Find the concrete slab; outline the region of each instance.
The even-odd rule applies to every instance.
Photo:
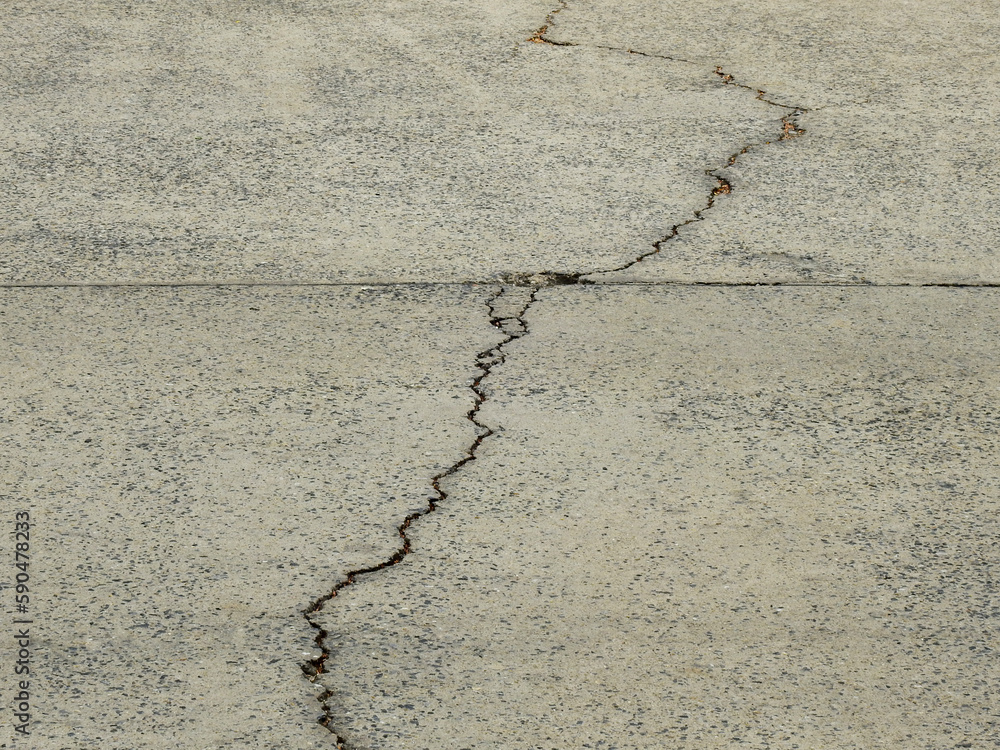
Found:
[[[765,89],[782,104],[813,109],[869,99],[885,103],[907,88],[933,90],[946,81],[965,92],[990,96],[978,83],[980,76],[994,74],[1000,64],[992,39],[1000,26],[993,4],[984,0],[938,0],[933,3],[893,0],[870,3],[859,0],[841,0],[820,4],[804,0],[746,0],[738,4],[714,0],[624,0],[612,4],[595,0],[568,0],[555,16],[546,36],[555,42],[625,48],[723,67],[746,84]],[[963,107],[957,95],[950,104]]]
[[[997,434],[997,294],[994,290],[613,288],[576,286],[542,290],[527,317],[530,334],[507,346],[508,360],[493,370],[481,418],[498,431],[479,448],[479,458],[445,483],[448,502],[410,528],[414,551],[403,563],[355,582],[322,617],[337,655],[323,681],[333,692],[343,736],[356,748],[756,748],[993,747],[1000,733],[995,712],[998,635],[994,589],[998,527]]]
[[[807,132],[793,141],[753,148],[722,173],[732,186],[704,221],[686,226],[657,256],[623,273],[603,277],[613,281],[652,281],[876,283],[1000,283],[1000,219],[993,207],[996,188],[988,166],[1000,158],[995,131],[1000,104],[996,91],[980,83],[1000,76],[1000,60],[993,41],[1000,33],[1000,19],[992,2],[841,2],[831,3],[754,1],[741,3],[642,0],[611,4],[583,0],[570,3],[555,16],[547,37],[559,43],[632,49],[722,68],[736,83],[765,91],[768,100],[805,111],[795,122]]]
[[[11,10],[1,43],[17,52],[2,81],[3,128],[0,173],[6,222],[0,236],[0,280],[8,282],[291,281],[485,281],[513,273],[594,271],[619,267],[642,253],[700,206],[716,181],[704,173],[745,144],[779,133],[781,111],[756,100],[752,92],[724,86],[711,68],[599,49],[562,49],[527,42],[548,9],[540,3],[520,3],[495,11],[469,1],[414,8],[408,3],[269,4],[253,8],[240,4],[87,5],[56,0]]]
[[[796,121],[806,131],[802,137],[756,148],[741,156],[731,168],[720,171],[732,187],[730,194],[716,196],[713,209],[700,221],[686,225],[657,254],[623,272],[597,276],[594,280],[738,283],[750,280],[769,283],[994,284],[1000,281],[1000,215],[994,210],[995,192],[986,166],[1000,160],[1000,147],[990,135],[990,104],[971,113],[938,106],[929,97],[914,94],[905,100],[913,108],[849,105],[804,114]]]
[[[478,373],[471,352],[490,347],[500,336],[488,324],[488,287],[2,290],[0,303],[3,324],[0,459],[5,509],[31,512],[32,717],[30,738],[15,738],[8,716],[0,737],[6,748],[330,748],[334,737],[316,721],[323,711],[301,667],[319,654],[303,611],[353,569],[388,557],[400,545],[396,529],[406,514],[426,506],[432,476],[459,459],[476,432],[465,416],[475,398],[468,385]],[[5,626],[2,653],[11,654],[13,630]]]

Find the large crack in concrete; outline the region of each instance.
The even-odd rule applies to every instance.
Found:
[[[692,217],[671,227],[666,234],[653,243],[650,250],[617,267],[573,274],[544,274],[549,277],[560,276],[560,284],[591,283],[586,277],[624,271],[648,258],[660,253],[664,244],[676,237],[683,227],[703,220],[705,212],[714,208],[717,196],[730,194],[735,190],[733,182],[720,173],[734,165],[740,157],[757,147],[770,144],[775,141],[786,141],[803,135],[805,131],[798,120],[810,110],[801,106],[784,105],[771,99],[766,91],[736,81],[733,75],[725,72],[721,66],[715,66],[714,73],[724,84],[756,93],[756,99],[771,106],[786,110],[781,118],[782,128],[780,135],[774,139],[750,143],[728,156],[723,165],[706,169],[704,173],[717,182],[709,194],[703,207],[694,211]],[[579,43],[555,40],[548,33],[556,23],[556,16],[569,8],[569,0],[561,0],[560,5],[547,15],[545,21],[526,41],[533,43],[564,47],[584,47]],[[630,48],[620,48],[596,44],[594,48],[685,64],[694,65],[694,61],[666,55],[650,53]]]
[[[505,361],[504,347],[527,333],[526,313],[534,301],[536,293],[546,282],[529,286],[506,284],[487,302],[491,325],[506,335],[501,342],[477,355],[475,363],[480,372],[469,386],[474,394],[474,404],[465,417],[475,426],[475,438],[467,448],[463,457],[432,478],[431,483],[435,495],[422,510],[409,514],[397,529],[401,542],[396,551],[388,558],[376,564],[351,571],[327,593],[315,600],[303,613],[306,620],[316,632],[314,642],[321,655],[302,664],[303,673],[313,682],[325,671],[325,664],[331,654],[327,644],[328,631],[316,621],[315,616],[344,589],[354,584],[361,577],[400,563],[412,550],[408,529],[418,519],[436,510],[449,497],[441,483],[476,458],[477,451],[484,440],[494,433],[490,427],[478,420],[478,413],[488,397],[482,383],[491,373],[493,368]],[[332,732],[336,738],[338,748],[349,750],[347,740],[339,734],[333,723],[332,712],[328,702],[333,692],[326,690],[318,696],[323,712],[318,722]]]
[[[799,137],[805,132],[798,120],[808,109],[780,104],[769,99],[767,92],[739,83],[719,66],[713,70],[723,84],[755,92],[758,100],[787,111],[781,118],[781,132],[774,139],[750,143],[728,156],[722,166],[707,168],[704,173],[716,181],[702,208],[695,210],[692,217],[671,227],[665,235],[653,243],[650,250],[617,267],[572,273],[538,272],[510,273],[500,279],[501,289],[487,301],[490,324],[506,336],[500,343],[478,354],[475,363],[480,373],[469,386],[475,395],[474,405],[465,416],[475,427],[475,437],[462,458],[432,478],[430,482],[436,497],[428,501],[427,507],[406,517],[397,529],[401,544],[389,558],[376,564],[351,571],[327,593],[315,600],[302,614],[316,633],[314,641],[320,655],[302,665],[303,672],[314,683],[323,672],[330,653],[327,643],[328,632],[316,620],[315,616],[344,589],[354,584],[362,577],[399,564],[413,551],[408,531],[415,521],[435,511],[449,496],[442,483],[476,458],[479,446],[495,432],[477,417],[488,396],[482,382],[506,359],[505,346],[528,334],[527,314],[536,300],[537,293],[545,287],[596,283],[589,276],[623,271],[660,253],[666,243],[677,236],[683,227],[704,220],[706,212],[715,207],[717,196],[733,193],[734,185],[722,172],[735,164],[740,157],[756,147]],[[547,34],[555,22],[555,16],[569,7],[568,0],[561,0],[561,4],[547,15],[544,23],[525,41],[563,47],[581,47],[577,43],[552,40]],[[341,750],[350,750],[350,746],[335,726],[329,700],[334,694],[326,689],[318,697],[323,712],[318,722],[333,733]],[[600,47],[607,50],[693,65],[690,61],[635,50]]]

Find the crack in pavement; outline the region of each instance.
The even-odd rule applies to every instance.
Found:
[[[537,299],[538,292],[545,287],[597,283],[588,277],[623,271],[661,252],[667,242],[678,236],[683,227],[703,220],[707,211],[715,207],[717,197],[733,193],[735,185],[723,172],[754,148],[800,137],[806,132],[799,119],[810,110],[804,107],[782,104],[771,99],[766,91],[739,82],[719,65],[713,71],[722,84],[751,91],[760,102],[785,110],[780,120],[782,130],[771,139],[749,143],[727,157],[722,166],[705,169],[705,173],[715,181],[702,207],[694,211],[692,217],[675,225],[646,252],[617,267],[599,270],[575,272],[511,272],[486,283],[498,283],[501,289],[485,303],[489,311],[489,323],[504,334],[504,339],[494,346],[477,354],[475,364],[480,373],[469,386],[475,395],[474,405],[464,416],[475,426],[475,437],[465,450],[466,455],[429,480],[435,495],[423,510],[409,514],[396,529],[401,541],[399,548],[387,559],[379,563],[351,571],[326,594],[316,599],[302,614],[316,633],[314,642],[321,655],[301,665],[304,674],[314,683],[324,671],[331,652],[327,646],[328,632],[318,623],[315,616],[344,589],[356,583],[360,578],[400,563],[413,551],[408,531],[417,520],[435,511],[449,496],[441,484],[477,458],[478,449],[495,431],[478,419],[479,412],[490,396],[482,384],[496,367],[506,361],[505,346],[528,334],[527,314]],[[839,286],[998,287],[1000,282],[875,284],[868,282],[845,284],[819,284],[811,282],[777,282],[764,280],[741,282],[658,282],[662,285],[742,287],[747,286]],[[329,699],[335,694],[327,688],[317,698],[323,710],[318,722],[334,734],[339,750],[351,750],[348,741],[338,733]],[[561,0],[561,4],[547,15],[544,24],[526,41],[563,47],[582,47],[579,43],[554,41],[547,36],[557,14],[569,7],[568,0]],[[694,65],[693,61],[631,49],[598,46],[606,50]]]
[[[672,227],[668,233],[653,244],[651,250],[618,267],[596,271],[568,273],[563,272],[509,273],[502,277],[500,291],[487,301],[491,324],[506,336],[500,343],[478,354],[475,363],[480,373],[469,386],[475,395],[475,403],[465,416],[475,427],[476,436],[465,452],[465,456],[430,479],[436,497],[429,500],[426,509],[407,515],[397,530],[402,544],[389,558],[377,564],[353,570],[326,594],[316,599],[302,614],[316,633],[314,642],[321,655],[301,665],[304,673],[314,683],[323,672],[331,653],[326,643],[329,634],[316,620],[315,616],[344,589],[354,584],[361,577],[398,564],[413,550],[407,531],[415,521],[435,511],[448,496],[441,483],[475,459],[484,440],[494,434],[494,430],[478,420],[478,413],[489,397],[482,385],[494,368],[505,361],[504,347],[529,332],[526,317],[540,289],[550,286],[595,283],[586,276],[623,271],[660,252],[664,244],[675,237],[684,226],[703,220],[705,212],[714,207],[717,196],[733,193],[734,185],[719,172],[734,165],[738,158],[752,149],[773,142],[769,140],[749,144],[729,156],[722,167],[705,169],[705,173],[717,181],[703,207],[694,211],[693,217]],[[765,91],[735,82],[733,76],[716,67],[714,71],[723,84],[756,92],[758,101],[789,111],[782,117],[782,131],[776,140],[789,140],[805,133],[797,119],[806,112],[806,108],[783,105],[768,99]],[[554,41],[547,36],[557,14],[568,8],[568,0],[561,0],[560,5],[546,16],[545,21],[527,41],[535,43],[566,47],[583,46],[575,43]],[[334,693],[327,688],[318,696],[323,712],[318,722],[335,735],[338,749],[349,750],[348,742],[335,728],[329,700]],[[606,49],[690,64],[689,61],[628,49],[618,50]]]
[[[765,140],[748,144],[728,156],[723,166],[705,169],[705,174],[716,180],[716,185],[711,190],[703,207],[694,211],[692,217],[671,227],[667,233],[652,244],[652,249],[639,255],[632,260],[616,268],[589,272],[580,276],[590,276],[624,271],[652,256],[658,255],[666,243],[678,236],[680,230],[684,227],[704,220],[704,213],[714,208],[717,196],[731,194],[735,189],[733,183],[720,172],[734,165],[740,157],[757,147],[772,144],[773,140]],[[732,75],[724,72],[718,65],[713,72],[721,79],[723,84],[755,92],[759,101],[788,111],[781,119],[782,131],[776,141],[784,141],[793,139],[803,135],[806,131],[798,122],[799,118],[809,110],[803,107],[795,107],[778,103],[768,99],[765,91],[743,84],[737,83]],[[656,57],[669,60],[674,59],[657,55],[649,55],[628,49],[621,51],[633,54]]]
[[[683,227],[705,220],[704,213],[713,208],[718,196],[731,194],[735,189],[733,183],[719,172],[733,166],[740,157],[757,147],[772,144],[772,139],[747,144],[727,157],[722,167],[708,168],[704,173],[717,181],[711,190],[703,207],[694,211],[692,217],[671,227],[665,235],[653,243],[650,250],[619,266],[608,269],[570,273],[561,272],[511,273],[504,276],[503,280],[516,284],[536,284],[543,286],[595,283],[587,277],[624,271],[652,256],[659,254],[664,244],[678,236]],[[795,107],[774,102],[767,98],[767,92],[736,82],[734,77],[717,66],[714,71],[723,84],[755,92],[758,101],[789,111],[781,118],[782,130],[776,141],[787,141],[801,136],[806,132],[797,120],[809,110],[803,107]],[[658,55],[650,55],[630,49],[602,48],[610,50],[674,61],[678,60]],[[543,43],[556,44],[540,36],[541,30],[536,35]],[[540,28],[546,30],[549,23]],[[536,41],[534,36],[528,41]],[[559,11],[566,7],[565,2]]]
[[[534,43],[545,44],[556,46],[579,46],[571,42],[564,42],[554,41],[546,37],[548,31],[555,23],[555,16],[568,8],[568,0],[560,0],[560,6],[550,12],[546,17],[544,22],[527,41]]]
[[[771,139],[746,145],[729,156],[722,167],[705,169],[705,173],[717,181],[702,208],[695,210],[692,218],[672,226],[668,233],[652,244],[652,249],[639,255],[632,260],[618,267],[574,274],[557,274],[568,279],[559,283],[593,283],[584,277],[624,271],[650,257],[659,254],[664,244],[677,236],[682,227],[704,220],[704,213],[714,207],[716,196],[730,194],[735,190],[732,182],[718,172],[735,165],[738,158],[758,146],[772,144]],[[781,117],[782,131],[776,141],[786,141],[803,135],[806,131],[799,123],[799,118],[810,110],[804,107],[781,104],[769,98],[766,91],[736,81],[733,75],[724,72],[721,66],[716,66],[714,72],[724,84],[754,92],[758,101],[788,111]],[[527,41],[535,43],[566,47],[582,47],[579,43],[554,40],[546,35],[555,24],[555,16],[569,7],[569,0],[561,0],[560,6],[547,15],[545,21]],[[650,53],[630,48],[620,48],[596,44],[594,48],[627,53],[633,55],[689,64],[697,64],[692,61],[672,56]]]
[[[533,303],[538,290],[547,284],[544,279],[528,287],[514,284],[504,285],[486,304],[489,311],[491,325],[505,334],[505,338],[496,345],[479,353],[475,363],[480,372],[469,386],[475,395],[474,406],[464,415],[475,427],[476,435],[463,457],[432,478],[430,483],[437,497],[428,500],[427,508],[407,515],[397,530],[402,544],[389,558],[377,564],[352,570],[326,594],[316,599],[302,614],[316,633],[314,642],[321,655],[302,664],[303,673],[314,683],[325,670],[325,664],[331,653],[325,642],[329,633],[313,617],[319,612],[344,589],[354,584],[360,577],[400,563],[413,550],[407,531],[416,520],[434,511],[449,496],[440,484],[468,463],[476,459],[476,453],[484,440],[494,434],[494,430],[477,419],[478,413],[488,397],[481,383],[491,374],[493,368],[505,361],[504,346],[528,333],[525,315]],[[332,724],[333,716],[328,702],[333,693],[327,689],[318,696],[323,712],[317,721],[336,736],[337,748],[349,750],[349,745]]]
[[[665,60],[673,62],[680,62],[694,65],[698,64],[693,61],[678,57],[654,53],[650,53],[630,48],[622,48],[605,45],[595,45],[595,48],[612,51],[625,52],[629,54],[638,56]],[[549,42],[549,43],[561,46],[559,42]]]

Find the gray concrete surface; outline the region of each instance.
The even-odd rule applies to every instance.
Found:
[[[1000,747],[996,718],[996,290],[941,285],[997,284],[995,199],[997,15],[990,3],[621,2],[407,3],[235,2],[130,4],[33,0],[4,9],[0,79],[0,455],[6,523],[23,507],[32,511],[32,736],[2,728],[0,747],[51,750],[86,748],[874,748]],[[10,568],[0,578],[5,613],[13,606]],[[0,636],[6,665],[17,651],[9,625]],[[0,682],[5,713],[16,686]]]
[[[777,129],[775,109],[755,100],[752,93],[720,85],[711,66],[674,65],[617,51],[552,49],[524,42],[546,11],[544,5],[514,5],[501,20],[472,3],[416,11],[407,3],[266,6],[257,10],[236,3],[194,8],[175,3],[122,7],[58,2],[37,12],[14,12],[5,27],[9,45],[17,50],[2,101],[8,120],[0,175],[10,217],[0,238],[4,257],[0,278],[10,281],[470,281],[529,271],[577,272],[617,267],[635,258],[700,205],[712,184],[703,169]]]
[[[530,334],[509,347],[509,361],[493,375],[482,419],[500,427],[450,489],[456,500],[413,526],[414,551],[405,563],[361,580],[325,618],[339,656],[324,681],[333,691],[346,736],[365,738],[369,748],[756,748],[995,747],[1000,738],[996,707],[998,621],[994,580],[1000,501],[997,473],[997,292],[944,289],[731,289],[642,286],[629,288],[577,287],[543,290],[528,317]]]
[[[331,735],[316,722],[321,708],[300,666],[315,656],[315,631],[301,614],[307,604],[327,593],[348,571],[393,554],[398,524],[431,494],[425,478],[457,461],[476,432],[463,417],[474,401],[467,383],[478,373],[467,352],[487,348],[499,338],[484,316],[488,287],[270,288],[3,289],[2,294],[4,386],[0,397],[4,422],[0,456],[6,507],[31,510],[34,526],[35,725],[29,748],[305,748],[330,746]]]
[[[990,166],[1000,158],[996,135],[997,101],[995,89],[982,84],[1000,74],[1000,58],[992,41],[1000,32],[1000,17],[991,3],[893,0],[873,3],[850,0],[819,4],[797,0],[781,3],[764,0],[736,3],[634,0],[611,4],[583,0],[558,13],[549,35],[554,40],[582,45],[620,47],[687,60],[706,67],[720,66],[741,84],[765,91],[769,100],[808,111],[798,120],[810,137],[752,150],[725,173],[735,186],[711,221],[689,227],[652,262],[606,278],[615,280],[739,282],[758,278],[772,282],[993,283],[1000,281],[1000,217],[994,207],[996,190]]]
[[[729,283],[755,279],[772,282],[921,284],[925,283],[988,284],[1000,282],[1000,257],[995,249],[1000,238],[1000,218],[994,206],[996,192],[989,166],[1000,159],[991,107],[971,86],[952,97],[920,90],[896,92],[897,101],[888,107],[872,103],[852,104],[808,112],[798,120],[809,135],[751,151],[724,173],[734,186],[732,193],[720,197],[713,219],[685,227],[673,242],[647,264],[600,278],[615,281],[707,281]]]

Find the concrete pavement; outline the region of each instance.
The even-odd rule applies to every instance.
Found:
[[[784,747],[833,748],[994,746],[1000,735],[995,710],[997,606],[992,578],[998,531],[996,372],[996,290],[912,289],[691,288],[641,285],[627,288],[563,287],[543,290],[528,318],[530,334],[509,347],[508,361],[493,377],[483,420],[500,428],[455,481],[447,504],[412,529],[413,560],[358,581],[322,619],[337,657],[324,677],[345,737],[363,737],[372,748],[553,747]]]
[[[477,372],[467,352],[489,346],[498,338],[479,312],[490,293],[485,288],[203,288],[5,289],[3,476],[7,506],[32,513],[34,651],[35,727],[23,747],[329,747],[330,734],[317,723],[316,691],[303,675],[302,665],[316,657],[315,632],[301,611],[350,569],[393,554],[399,518],[427,504],[427,478],[460,458],[476,431],[463,417],[475,399],[466,385]]]
[[[988,3],[868,3],[517,2],[490,8],[473,3],[74,4],[51,0],[6,9],[2,76],[0,454],[6,520],[30,512],[30,736],[5,723],[0,746],[27,748],[928,748],[1000,746],[996,712],[996,305],[998,221],[989,166],[996,159],[996,15]],[[2,590],[8,620],[17,619],[13,567]],[[11,621],[1,651],[13,666],[19,649]],[[20,689],[11,675],[0,689],[8,709]]]

